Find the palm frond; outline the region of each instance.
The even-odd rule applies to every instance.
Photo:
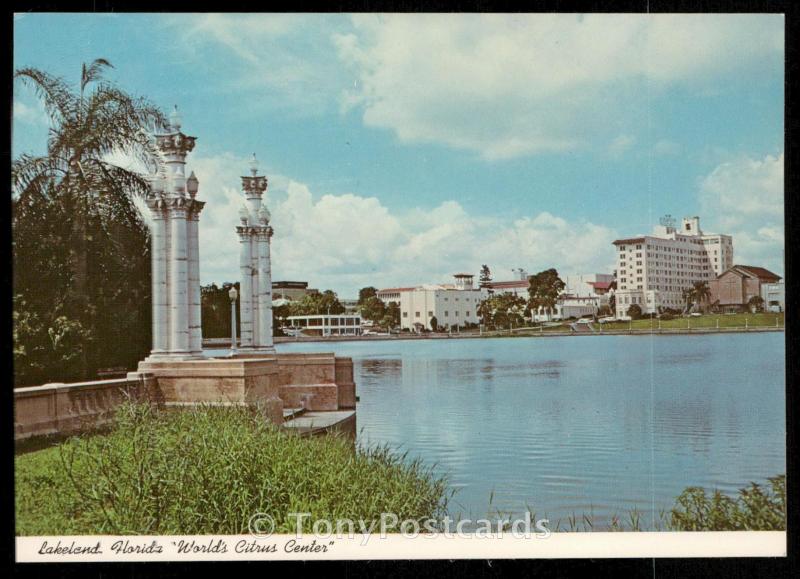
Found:
[[[44,182],[54,180],[65,173],[59,158],[35,156],[23,154],[18,158],[12,162],[12,194],[19,196],[32,187],[40,187]]]
[[[88,67],[83,63],[82,68],[81,89],[81,93],[85,89],[86,85],[102,77],[103,69],[107,67],[114,68],[112,64],[107,59],[99,58],[93,61]]]
[[[14,76],[35,90],[37,95],[44,101],[46,111],[53,121],[59,124],[73,117],[77,109],[76,99],[64,80],[34,68],[23,68],[16,71]]]

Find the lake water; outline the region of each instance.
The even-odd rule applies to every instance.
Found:
[[[529,508],[539,516],[565,520],[570,514],[593,514],[598,525],[604,527],[615,512],[624,518],[635,506],[645,525],[663,509],[669,509],[685,486],[697,485],[732,493],[750,481],[764,482],[767,477],[785,472],[785,424],[784,333],[750,334],[425,340],[279,344],[279,352],[330,351],[353,358],[359,401],[357,419],[361,443],[387,443],[438,467],[458,490],[450,509],[452,513],[478,518],[496,510],[517,515]]]

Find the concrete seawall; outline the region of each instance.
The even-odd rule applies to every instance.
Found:
[[[505,337],[544,337],[622,335],[673,335],[684,334],[688,335],[726,333],[784,332],[784,327],[762,326],[756,327],[707,328],[641,329],[625,329],[605,330],[594,332],[577,332],[549,330],[541,331],[531,328],[514,329],[511,333],[507,330],[485,332],[481,334],[476,332],[466,332],[450,334],[440,333],[413,334],[407,333],[389,335],[345,336],[334,336],[326,337],[314,336],[292,337],[274,337],[275,343],[300,343],[304,342],[317,343],[352,341],[366,342],[373,341],[420,340],[439,339],[471,339]],[[230,345],[230,339],[212,339],[203,340],[203,347],[209,349],[227,349]]]

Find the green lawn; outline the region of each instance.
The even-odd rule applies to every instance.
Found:
[[[736,328],[753,327],[773,327],[777,326],[784,327],[784,314],[766,313],[756,314],[710,314],[697,317],[681,317],[670,320],[661,320],[660,329],[680,329],[721,328]],[[632,329],[636,330],[659,329],[659,320],[643,319],[630,322],[614,322],[602,324],[603,330],[623,330]]]

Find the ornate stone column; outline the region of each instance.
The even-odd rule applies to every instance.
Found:
[[[240,290],[239,294],[240,302],[240,339],[241,349],[245,350],[253,347],[253,317],[252,298],[253,294],[252,285],[252,255],[251,228],[249,224],[249,214],[244,206],[240,212],[241,225],[236,228],[240,243]]]
[[[168,203],[171,235],[170,262],[169,272],[170,280],[170,353],[177,354],[189,354],[188,274],[187,229],[187,213],[186,202],[183,197],[170,199]]]
[[[194,199],[197,189],[192,190],[196,185],[197,181],[193,172],[187,184],[194,180],[194,184],[188,188],[191,199],[188,206],[187,223],[188,258],[187,262],[188,268],[188,302],[189,350],[196,355],[202,355],[201,295],[200,284],[199,257],[199,216],[205,203]]]
[[[169,302],[167,276],[167,249],[168,245],[167,226],[167,214],[162,192],[158,185],[158,180],[154,178],[153,183],[154,195],[146,200],[152,219],[151,233],[152,305],[152,347],[151,354],[157,356],[166,352],[169,347],[169,310],[168,312]]]
[[[237,227],[240,243],[240,310],[241,340],[243,348],[260,349],[263,342],[262,333],[268,330],[271,335],[271,300],[267,305],[260,296],[262,284],[260,272],[260,246],[257,235],[262,226],[257,222],[260,214],[262,196],[267,187],[267,177],[257,175],[258,163],[254,154],[250,164],[251,176],[242,176],[242,188],[247,202],[240,211],[241,226]],[[269,316],[269,322],[265,322],[265,315]]]
[[[252,310],[253,348],[258,348],[260,344],[260,310],[259,289],[260,285],[259,280],[259,247],[257,242],[258,226],[251,228],[250,240],[251,248],[251,267],[252,279],[251,284],[252,292],[251,296]]]
[[[259,285],[258,289],[259,309],[259,339],[258,346],[260,350],[274,352],[273,335],[271,277],[270,252],[270,240],[273,231],[269,224],[269,213],[265,206],[262,206],[258,216],[261,224],[257,232],[258,258],[258,277]]]
[[[153,217],[152,230],[153,346],[151,358],[175,357],[183,359],[202,356],[200,321],[198,221],[203,202],[195,200],[198,182],[193,173],[188,181],[185,176],[185,161],[187,154],[193,150],[196,139],[180,132],[181,120],[176,108],[170,118],[170,123],[164,132],[155,135],[155,144],[163,156],[166,179],[158,175],[153,180],[152,192],[146,201]]]

